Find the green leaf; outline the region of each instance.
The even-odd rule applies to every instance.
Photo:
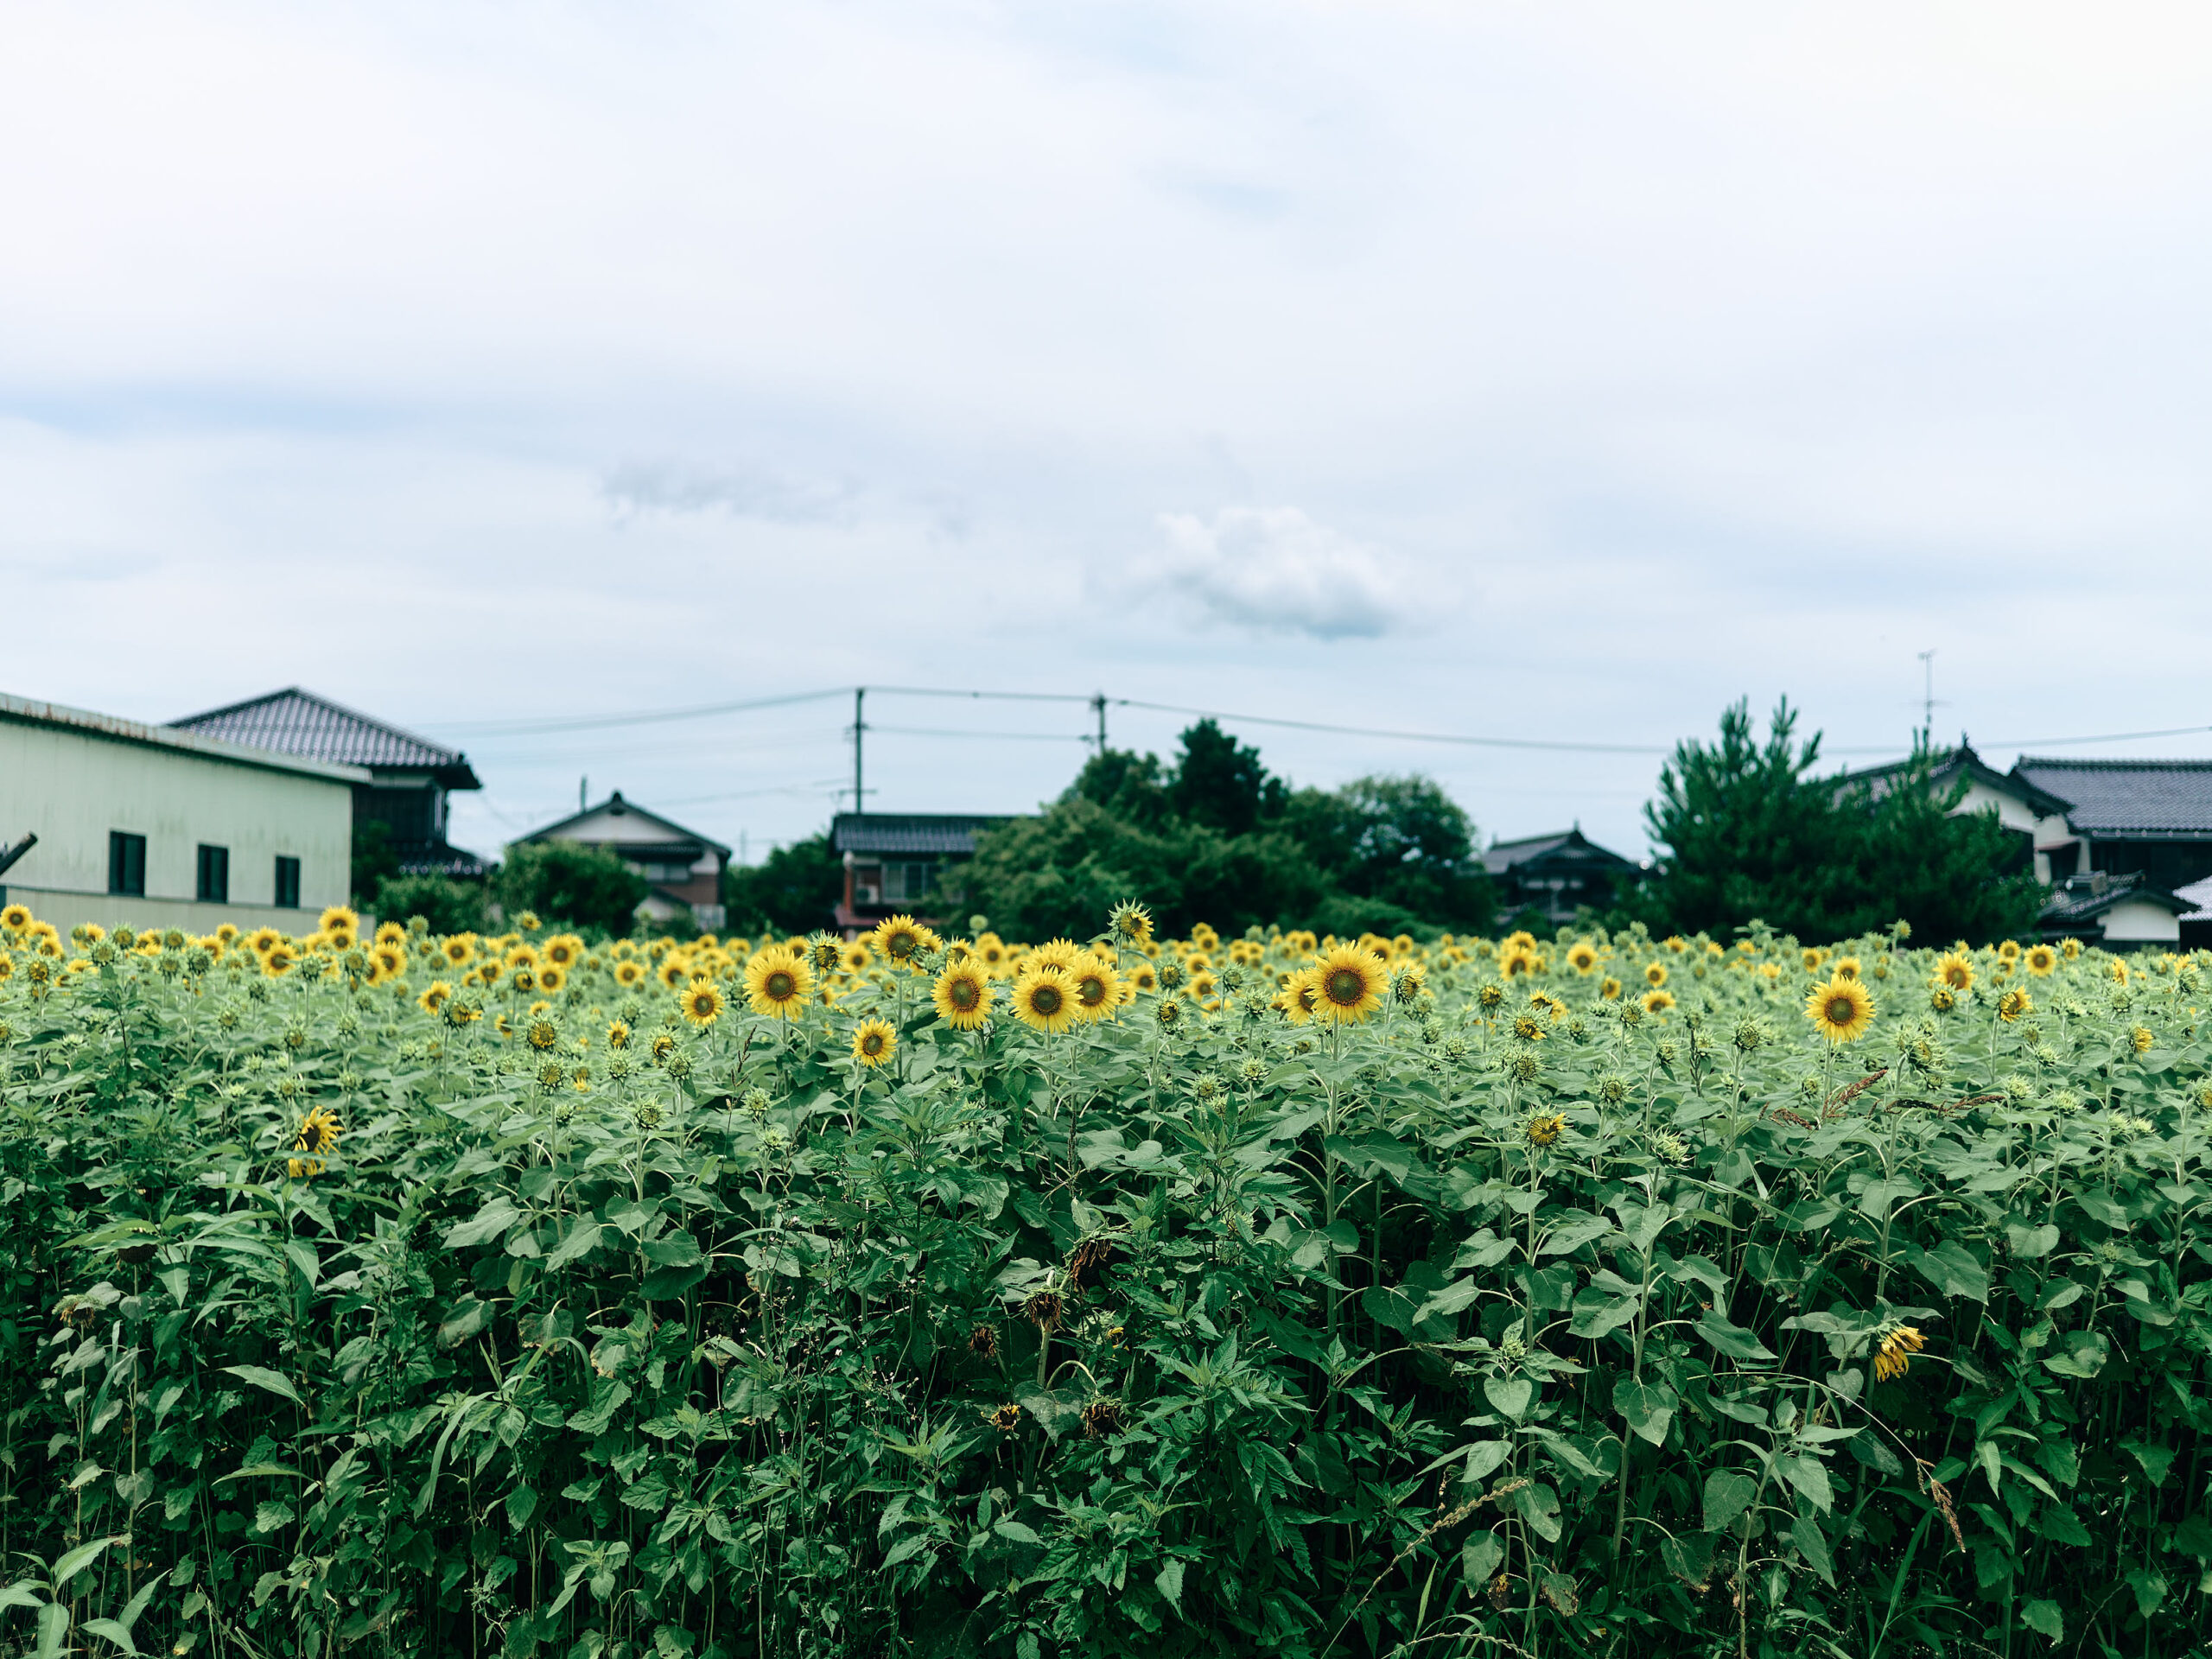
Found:
[[[1817,1521],[1811,1516],[1801,1514],[1794,1519],[1789,1530],[1790,1538],[1806,1560],[1826,1582],[1832,1586],[1835,1583],[1832,1559],[1825,1536]]]
[[[37,1593],[38,1581],[35,1580],[23,1580],[0,1588],[0,1609],[16,1607],[37,1608],[47,1605],[44,1597]]]
[[[1618,1295],[1590,1287],[1575,1294],[1569,1333],[1579,1338],[1597,1339],[1634,1320],[1642,1304],[1641,1294]]]
[[[2014,1256],[2022,1259],[2037,1259],[2048,1255],[2056,1247],[2061,1236],[2059,1230],[2055,1224],[2047,1224],[2032,1227],[2008,1219],[2005,1228],[2008,1249]]]
[[[582,1258],[600,1244],[602,1230],[600,1224],[587,1217],[580,1217],[545,1260],[545,1271],[551,1272]]]
[[[1486,1592],[1503,1557],[1503,1546],[1492,1532],[1482,1531],[1471,1535],[1463,1545],[1461,1560],[1464,1578],[1470,1591],[1478,1594]]]
[[[1162,1567],[1154,1579],[1155,1587],[1163,1599],[1180,1614],[1179,1600],[1184,1583],[1185,1564],[1179,1558],[1171,1558]]]
[[[112,1535],[89,1541],[67,1553],[54,1565],[51,1578],[52,1587],[57,1592],[79,1573],[94,1561],[110,1546],[121,1541],[123,1535]]]
[[[230,1365],[219,1369],[279,1395],[304,1408],[304,1402],[289,1381],[281,1373],[257,1365]]]
[[[1484,1378],[1484,1391],[1490,1403],[1501,1414],[1516,1421],[1524,1419],[1535,1396],[1535,1382],[1527,1376],[1491,1376]]]
[[[438,1330],[438,1339],[442,1346],[451,1348],[482,1331],[489,1324],[493,1312],[492,1306],[473,1296],[465,1297],[451,1311]]]
[[[999,1535],[1018,1543],[1042,1547],[1045,1541],[1035,1530],[1025,1523],[1004,1516],[997,1521],[992,1529]]]
[[[1990,1286],[1989,1269],[1957,1240],[1946,1240],[1933,1249],[1919,1254],[1912,1260],[1915,1268],[1942,1294],[1948,1296],[1963,1296],[1986,1304]]]
[[[470,1220],[455,1225],[448,1231],[443,1241],[446,1249],[454,1249],[481,1244],[503,1233],[520,1217],[510,1198],[500,1193],[488,1200]]]
[[[1698,1334],[1721,1353],[1734,1359],[1751,1361],[1772,1361],[1777,1357],[1752,1332],[1733,1324],[1716,1308],[1707,1310],[1694,1326]]]
[[[1818,1458],[1807,1454],[1783,1455],[1777,1459],[1777,1471],[1791,1487],[1821,1512],[1829,1511],[1833,1503],[1833,1491],[1827,1468]]]
[[[1537,1255],[1541,1258],[1567,1254],[1615,1230],[1610,1220],[1602,1215],[1584,1215],[1555,1224],[1541,1236]]]
[[[1758,1483],[1743,1470],[1719,1470],[1707,1476],[1703,1491],[1703,1516],[1705,1530],[1713,1533],[1726,1533],[1751,1503],[1758,1490]]]
[[[1556,1542],[1561,1535],[1562,1528],[1558,1495],[1548,1484],[1538,1482],[1515,1489],[1508,1500],[1535,1533],[1547,1542]]]
[[[2041,1599],[2026,1601],[2020,1609],[2022,1622],[2037,1633],[2048,1637],[2054,1643],[2062,1639],[2064,1632],[2063,1618],[2058,1602]]]
[[[1663,1444],[1678,1401],[1673,1389],[1660,1382],[1638,1383],[1624,1376],[1617,1382],[1613,1393],[1613,1408],[1628,1423],[1633,1432],[1656,1446]]]

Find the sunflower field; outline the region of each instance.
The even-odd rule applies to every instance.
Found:
[[[327,912],[310,936],[57,931],[15,906],[0,913],[1,1652],[269,1656],[1202,1656],[2186,1655],[2212,1642],[2212,1178],[2206,957],[2052,946],[1916,949],[1899,929],[1827,944],[1773,936],[1332,939],[1274,931],[1160,940],[1132,903],[1090,940],[1027,945],[893,918],[868,938],[583,940],[536,923],[485,938]]]

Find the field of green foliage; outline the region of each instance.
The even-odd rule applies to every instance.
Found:
[[[57,934],[16,909],[0,918],[0,1652],[240,1656],[1215,1656],[2187,1655],[2212,1642],[2212,1086],[2202,1018],[2212,960],[2040,946],[1928,950],[1891,931],[1812,948],[1773,935],[1324,940],[1278,933],[1160,941],[1127,906],[1092,940],[1036,946],[893,923],[870,941],[585,940],[525,925],[495,939],[327,917],[308,938]]]

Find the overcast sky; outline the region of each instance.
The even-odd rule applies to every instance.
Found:
[[[0,72],[0,690],[158,721],[295,683],[468,749],[487,787],[457,802],[456,839],[485,851],[611,787],[757,853],[823,824],[850,768],[849,696],[700,721],[513,735],[497,723],[650,710],[870,683],[1088,694],[1345,725],[1628,746],[1624,754],[1490,750],[1239,728],[1300,784],[1419,767],[1445,781],[1490,838],[1582,825],[1632,855],[1662,750],[1737,698],[1792,697],[1839,750],[1902,751],[1933,646],[1939,733],[1966,731],[2001,766],[2020,741],[2211,724],[2212,14],[2200,6],[991,3],[133,5],[13,9]],[[1058,791],[1082,760],[1084,707],[870,696],[872,810],[1023,810]],[[1115,706],[1111,741],[1168,752],[1183,716]],[[2212,754],[2202,734],[2066,753]]]

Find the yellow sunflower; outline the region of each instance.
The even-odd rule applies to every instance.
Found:
[[[635,987],[645,978],[647,970],[643,963],[632,958],[625,957],[614,964],[613,976],[618,984],[626,988]]]
[[[424,1013],[434,1015],[438,1014],[453,995],[453,987],[445,980],[434,980],[416,1001]]]
[[[1158,973],[1147,960],[1138,963],[1125,978],[1132,993],[1151,994],[1159,988]]]
[[[264,957],[283,941],[283,935],[274,927],[264,926],[250,936],[247,943],[255,954]]]
[[[1532,947],[1510,944],[1501,948],[1498,961],[1498,970],[1502,977],[1510,980],[1514,977],[1535,973],[1539,960]]]
[[[2009,988],[1999,995],[1997,1010],[2000,1020],[2009,1024],[2032,1012],[2034,1005],[2031,997],[2024,985]]]
[[[1096,1022],[1109,1018],[1123,1000],[1123,984],[1116,969],[1094,956],[1078,963],[1068,975],[1076,1004],[1076,1018],[1085,1022]]]
[[[448,965],[457,969],[467,968],[474,959],[476,952],[474,938],[468,933],[447,936],[440,944],[440,951]]]
[[[1886,1382],[1904,1376],[1908,1371],[1911,1355],[1924,1347],[1924,1338],[1916,1328],[1901,1324],[1893,1327],[1884,1335],[1875,1354],[1874,1367],[1877,1381]]]
[[[1109,917],[1109,933],[1125,944],[1140,947],[1152,938],[1153,921],[1147,906],[1132,901],[1124,901],[1113,906]]]
[[[2061,939],[2059,948],[2065,961],[2077,960],[2083,948],[2081,940],[2069,937]]]
[[[843,946],[839,964],[846,974],[856,976],[865,974],[874,963],[874,956],[866,944],[856,940]]]
[[[988,1018],[996,994],[988,970],[978,962],[964,962],[948,968],[936,978],[931,998],[938,1015],[957,1029],[973,1030],[983,1024]]]
[[[1662,988],[1655,988],[1645,993],[1640,1001],[1645,1014],[1655,1015],[1662,1013],[1676,1006],[1673,994]]]
[[[0,907],[0,926],[12,933],[21,933],[30,926],[34,917],[28,906],[17,902]]]
[[[850,1052],[855,1059],[869,1067],[880,1066],[892,1057],[897,1046],[896,1033],[892,1025],[883,1020],[873,1018],[860,1023],[853,1035]]]
[[[2059,961],[2058,952],[2047,944],[2038,943],[2028,948],[2024,953],[2024,965],[2031,974],[2038,977],[2048,976],[2055,971]]]
[[[261,954],[264,975],[271,978],[279,978],[290,972],[296,964],[296,958],[289,946],[280,943]]]
[[[350,938],[358,933],[359,919],[357,912],[348,906],[337,906],[327,908],[321,913],[318,925],[319,930],[327,934],[344,933]]]
[[[1846,955],[1837,960],[1832,971],[1834,976],[1848,978],[1859,978],[1861,974],[1861,964],[1859,959],[1854,956]]]
[[[935,942],[932,934],[909,915],[902,913],[886,918],[868,937],[875,951],[888,959],[896,969],[906,969],[915,956]]]
[[[1818,1033],[1834,1046],[1858,1039],[1870,1027],[1875,1011],[1872,998],[1861,980],[1834,976],[1808,994],[1804,1010]]]
[[[1997,948],[1997,954],[2001,960],[2009,963],[2016,962],[2021,954],[2021,946],[2015,941],[2008,939],[2002,942]]]
[[[1318,1017],[1338,1025],[1364,1021],[1382,1004],[1389,974],[1382,960],[1363,946],[1340,944],[1325,953],[1312,967],[1317,994],[1313,1012]]]
[[[685,1020],[696,1027],[704,1028],[714,1024],[723,1012],[726,1005],[721,991],[712,980],[699,980],[692,982],[679,996],[679,1006]]]
[[[745,984],[750,1005],[756,1013],[776,1018],[794,1018],[803,1008],[814,987],[811,969],[801,957],[779,946],[756,952],[747,962],[745,971]]]
[[[1974,972],[1971,959],[1966,953],[1954,950],[1945,953],[1938,959],[1936,976],[1938,982],[1955,993],[1961,993],[1970,988],[1974,982]]]
[[[404,972],[407,963],[406,955],[404,946],[397,943],[388,941],[373,945],[370,952],[372,972],[369,982],[378,983],[397,977]]]
[[[1801,953],[1801,960],[1804,970],[1808,973],[1817,971],[1825,958],[1825,952],[1816,948],[1807,947]]]
[[[1565,1128],[1564,1116],[1555,1114],[1543,1114],[1530,1118],[1524,1126],[1525,1137],[1533,1146],[1544,1147],[1553,1144]]]
[[[1589,940],[1577,940],[1567,951],[1567,960],[1579,975],[1586,976],[1595,970],[1599,959],[1598,951]]]
[[[543,948],[543,960],[548,963],[565,969],[574,968],[583,954],[582,940],[574,934],[563,934],[548,940]]]
[[[1014,986],[1012,998],[1015,1016],[1031,1027],[1053,1034],[1064,1033],[1077,1018],[1074,989],[1067,976],[1057,968],[1033,963],[1024,969]]]
[[[308,1179],[321,1173],[324,1166],[321,1159],[334,1151],[343,1131],[334,1114],[328,1107],[319,1105],[308,1111],[295,1136],[292,1151],[308,1155],[288,1160],[288,1172],[294,1179]]]
[[[1665,964],[1657,962],[1654,962],[1648,964],[1643,974],[1648,985],[1655,988],[1664,986],[1669,977],[1669,970]]]

